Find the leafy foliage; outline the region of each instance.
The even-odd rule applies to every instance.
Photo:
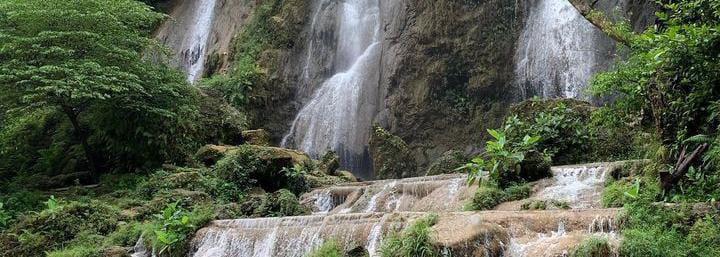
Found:
[[[456,169],[459,170],[467,170],[469,174],[468,177],[468,184],[472,184],[478,181],[481,185],[485,177],[489,177],[489,182],[493,184],[505,184],[504,178],[511,178],[518,177],[521,171],[521,164],[524,160],[527,152],[535,149],[535,145],[540,141],[540,137],[526,135],[521,141],[513,142],[509,142],[505,134],[496,130],[488,129],[488,133],[495,139],[486,142],[485,152],[480,156],[473,159],[468,163]]]
[[[430,243],[430,234],[429,236],[430,228],[437,222],[438,216],[431,214],[416,221],[400,233],[391,234],[385,239],[381,247],[380,252],[382,257],[404,257],[408,256],[421,257],[429,257],[438,256],[435,250]]]
[[[179,202],[175,202],[166,206],[162,213],[155,215],[156,224],[153,230],[154,234],[154,249],[158,249],[159,254],[169,253],[171,256],[177,249],[179,244],[183,243],[190,231],[194,231],[194,226],[190,222],[189,213],[185,210],[178,206]]]
[[[344,255],[342,251],[336,242],[332,240],[327,240],[329,241],[326,241],[321,245],[306,256],[307,257],[343,257]]]
[[[71,128],[68,132],[57,136],[68,138],[59,142],[57,154],[73,148],[84,156],[91,170],[97,172],[107,166],[129,170],[148,165],[157,165],[165,160],[176,161],[183,159],[188,147],[193,144],[191,120],[195,117],[196,91],[188,86],[179,73],[161,65],[151,63],[143,59],[142,51],[155,45],[148,37],[150,29],[165,16],[154,12],[144,4],[133,0],[111,1],[73,0],[69,1],[9,0],[0,4],[0,30],[0,58],[7,61],[0,63],[0,86],[5,93],[0,96],[11,114],[5,118],[20,126],[34,121],[24,117],[40,112],[56,118],[50,120]],[[42,142],[51,136],[40,134]]]

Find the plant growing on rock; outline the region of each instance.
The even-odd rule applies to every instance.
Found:
[[[468,184],[474,184],[476,181],[482,184],[486,176],[492,184],[506,185],[510,182],[509,180],[515,179],[520,176],[521,170],[521,164],[525,159],[526,153],[534,149],[535,145],[539,142],[540,137],[527,135],[517,142],[509,142],[505,134],[497,130],[487,129],[488,133],[495,139],[486,142],[485,152],[482,155],[475,158],[468,163],[456,169],[459,170],[468,170]]]
[[[382,257],[407,257],[411,256],[416,257],[434,257],[438,255],[430,242],[430,228],[437,223],[438,217],[436,214],[430,214],[416,221],[400,233],[395,233],[388,236],[384,241],[381,247],[380,252]]]

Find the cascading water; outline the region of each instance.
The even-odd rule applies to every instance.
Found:
[[[613,58],[614,42],[602,32],[590,23],[572,6],[568,0],[536,0],[531,6],[524,30],[520,39],[516,54],[516,82],[523,98],[538,96],[545,98],[587,98],[584,91],[590,79],[595,73],[608,67]]]
[[[186,33],[181,46],[182,50],[179,57],[180,67],[186,72],[188,81],[193,82],[202,76],[204,68],[206,52],[208,45],[208,40],[212,27],[214,17],[215,7],[217,0],[197,0],[195,4],[193,22]]]
[[[380,11],[377,0],[350,0],[339,3],[337,18],[337,48],[335,53],[334,68],[338,72],[324,82],[305,106],[297,115],[287,135],[282,140],[282,146],[297,148],[306,152],[314,157],[318,157],[331,149],[339,154],[343,168],[350,169],[360,177],[369,178],[369,159],[367,151],[367,145],[372,118],[376,112],[378,83],[378,68],[381,36],[379,18]],[[312,72],[310,68],[313,46],[311,41],[304,73]],[[313,17],[313,30],[315,25],[318,17]],[[314,16],[326,14],[318,10]],[[306,79],[312,75],[303,74]],[[323,8],[322,4],[317,8]]]
[[[465,184],[466,176],[462,174],[451,174],[413,178],[350,183],[317,189],[302,196],[301,203],[313,207],[313,214],[307,216],[228,220],[215,221],[198,232],[192,245],[191,256],[198,257],[242,256],[261,257],[302,257],[327,240],[333,240],[345,251],[358,250],[367,251],[368,256],[378,256],[384,235],[401,229],[429,213],[436,213],[439,217],[438,224],[433,227],[431,234],[452,256],[478,256],[466,254],[455,254],[450,251],[484,251],[486,256],[505,256],[516,257],[539,256],[561,256],[585,239],[591,236],[607,238],[614,246],[620,240],[619,235],[615,233],[617,209],[599,209],[600,195],[596,193],[601,189],[608,171],[624,163],[597,163],[593,164],[553,167],[553,177],[538,182],[533,194],[528,200],[543,200],[556,199],[566,201],[574,209],[564,210],[523,211],[518,208],[478,212],[459,212],[463,204],[471,200],[476,188]]]

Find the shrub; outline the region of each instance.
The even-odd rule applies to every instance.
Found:
[[[510,141],[518,141],[527,135],[534,135],[540,138],[537,148],[543,150],[552,157],[554,164],[567,164],[586,160],[585,154],[589,148],[592,137],[587,126],[592,108],[588,103],[572,99],[562,99],[544,100],[530,99],[513,106],[510,115],[505,121],[503,129]]]
[[[167,205],[161,214],[156,214],[148,235],[153,235],[148,238],[153,248],[157,250],[160,256],[179,256],[187,251],[188,243],[190,236],[195,232],[197,228],[202,227],[214,217],[212,208],[204,207],[197,207],[191,211],[187,211],[185,208],[179,207],[178,202]]]
[[[632,187],[632,184],[625,180],[619,180],[613,182],[609,185],[604,188],[602,194],[602,203],[603,207],[608,208],[622,207],[628,199],[626,193],[630,191]]]
[[[321,245],[306,256],[307,257],[342,257],[344,256],[343,252],[336,242],[332,240],[327,240],[329,241],[326,241]]]
[[[257,174],[270,173],[269,162],[262,160],[258,154],[253,149],[248,146],[242,146],[237,149],[229,151],[215,166],[213,170],[220,178],[236,185],[241,188],[248,188],[257,183],[256,177]]]
[[[416,257],[434,257],[438,255],[430,242],[430,228],[436,223],[438,218],[437,215],[431,214],[416,221],[400,233],[394,233],[389,235],[384,241],[380,249],[381,257],[407,257],[411,256]]]
[[[531,187],[527,184],[520,184],[518,185],[513,185],[508,187],[504,189],[505,199],[503,200],[508,201],[512,201],[524,199],[529,197],[531,193]]]
[[[13,256],[41,256],[45,250],[53,250],[74,240],[81,235],[108,235],[117,227],[120,211],[112,206],[96,201],[92,201],[88,203],[78,202],[63,203],[51,198],[47,204],[48,208],[39,213],[26,215],[20,218],[17,223],[9,228],[8,232],[19,235],[15,242],[11,242],[0,244],[0,252],[12,253]],[[4,247],[11,247],[14,249],[8,249]]]
[[[493,186],[482,186],[478,188],[473,197],[470,207],[473,210],[488,210],[493,208],[505,200],[505,193],[497,187]]]
[[[579,245],[574,249],[570,257],[602,257],[613,256],[613,252],[611,248],[607,239],[599,237],[593,236],[586,239]]]

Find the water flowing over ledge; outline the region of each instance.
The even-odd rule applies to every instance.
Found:
[[[531,197],[523,201],[542,200],[565,200],[573,209],[561,210],[521,211],[518,203],[509,203],[499,206],[498,210],[477,212],[459,212],[465,202],[470,200],[477,186],[467,186],[465,174],[452,174],[402,179],[349,183],[317,189],[302,196],[303,203],[313,207],[314,214],[307,216],[229,220],[218,220],[198,232],[193,242],[192,256],[199,257],[222,256],[241,256],[264,257],[276,256],[301,257],[327,240],[333,239],[347,251],[359,249],[367,251],[372,256],[377,256],[383,237],[389,233],[398,231],[429,213],[438,213],[438,223],[432,227],[431,236],[444,251],[466,253],[470,256],[511,256],[518,257],[562,255],[583,240],[591,236],[607,238],[613,245],[621,240],[615,232],[621,222],[615,219],[620,209],[600,209],[600,192],[606,178],[612,169],[621,166],[623,162],[551,167],[554,177],[536,182]]]
[[[330,13],[337,21],[337,44],[334,62],[335,75],[324,81],[320,87],[314,92],[312,97],[296,116],[289,131],[282,140],[282,146],[296,148],[305,152],[316,158],[330,150],[337,152],[344,168],[352,171],[359,177],[368,178],[372,177],[367,145],[372,120],[377,110],[379,65],[381,50],[380,12],[378,0],[348,0],[339,4],[337,13]],[[320,9],[328,7],[321,3],[312,18],[311,36],[303,75],[306,84],[312,75],[314,62],[312,60],[316,31],[324,22],[318,22],[318,19],[328,19],[332,17],[317,17],[323,14],[329,14]],[[305,86],[306,90],[312,90],[313,86]]]

